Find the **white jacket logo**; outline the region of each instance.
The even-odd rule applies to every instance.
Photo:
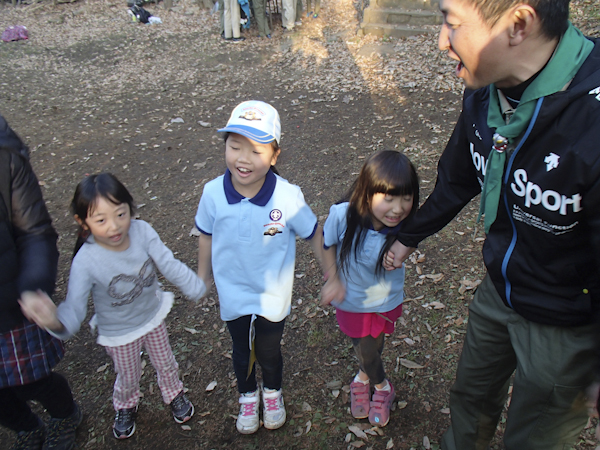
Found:
[[[470,152],[472,156],[472,160],[475,167],[478,171],[481,171],[483,176],[485,176],[486,172],[486,165],[487,163],[485,157],[474,151],[475,147],[473,143],[470,143]]]
[[[543,191],[538,185],[529,181],[527,173],[524,169],[519,169],[514,172],[515,182],[510,185],[513,192],[517,196],[525,198],[525,207],[541,204],[545,209],[552,211],[559,211],[561,215],[567,215],[569,205],[572,205],[572,212],[578,212],[582,210],[581,202],[582,198],[579,192],[569,197],[552,190]]]
[[[596,95],[596,100],[600,101],[600,87],[597,87],[596,89],[590,90],[588,94],[592,95]]]
[[[546,164],[546,168],[547,172],[555,168],[558,168],[560,156],[553,153],[550,153],[549,155],[545,157],[544,161]]]

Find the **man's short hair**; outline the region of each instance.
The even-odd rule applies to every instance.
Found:
[[[561,37],[568,27],[569,7],[570,0],[468,0],[478,9],[483,19],[489,26],[493,26],[506,11],[517,4],[526,4],[532,7],[537,13],[541,21],[542,31],[548,38],[552,39]]]

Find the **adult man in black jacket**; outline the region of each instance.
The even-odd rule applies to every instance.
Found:
[[[28,295],[37,295],[38,289],[51,295],[54,290],[57,270],[58,254],[56,245],[57,235],[52,226],[50,217],[44,203],[38,181],[29,163],[27,148],[0,115],[0,424],[17,432],[17,439],[12,448],[37,450],[41,449],[68,450],[74,446],[76,428],[82,421],[81,411],[74,401],[67,380],[51,370],[63,356],[63,348],[61,342],[25,318],[21,312],[18,300]],[[39,401],[52,417],[47,427],[31,410],[27,403],[28,399]]]
[[[396,268],[420,241],[441,229],[474,197],[483,191],[481,208],[487,236],[483,251],[487,273],[471,304],[467,334],[450,399],[452,425],[443,437],[442,448],[450,450],[486,449],[495,431],[505,401],[510,375],[516,373],[504,439],[507,450],[546,450],[570,448],[586,423],[585,388],[593,382],[597,363],[595,330],[600,301],[600,152],[598,148],[600,124],[600,42],[587,39],[568,22],[569,0],[440,0],[440,8],[444,18],[438,45],[457,61],[456,73],[469,89],[463,101],[463,111],[439,163],[435,189],[413,219],[404,226],[392,251]]]

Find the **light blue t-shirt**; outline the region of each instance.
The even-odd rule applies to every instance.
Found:
[[[316,217],[306,203],[300,188],[269,171],[260,192],[252,200],[242,196],[233,187],[229,170],[225,174],[207,183],[204,188],[195,219],[196,226],[203,234],[212,235],[212,270],[219,297],[221,318],[225,321],[230,321],[245,315],[259,315],[273,322],[280,322],[290,313],[295,261],[295,240],[297,235],[305,239],[312,239],[318,225]]]
[[[372,229],[367,230],[357,259],[352,251],[346,266],[348,270],[347,274],[340,270],[339,274],[341,281],[346,285],[346,296],[343,302],[339,303],[331,302],[335,307],[349,312],[364,313],[377,312],[382,313],[391,311],[400,305],[404,298],[404,285],[405,271],[404,266],[392,271],[384,271],[380,277],[376,273],[379,263],[379,255],[385,243],[386,236],[391,229],[384,228],[378,232]],[[324,244],[326,248],[337,245],[338,268],[341,246],[347,227],[346,215],[348,208],[348,202],[334,205],[330,208],[330,212],[323,229],[324,235]]]

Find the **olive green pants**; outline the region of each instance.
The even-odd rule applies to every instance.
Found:
[[[264,37],[271,33],[266,15],[266,0],[253,0],[252,3],[253,11],[256,21],[260,37]]]
[[[309,13],[318,15],[320,11],[320,8],[321,0],[307,0],[307,14]],[[312,3],[312,8],[311,6]]]
[[[587,410],[585,402],[585,390],[592,381],[596,358],[593,325],[574,327],[561,327],[538,324],[525,319],[504,304],[487,275],[477,290],[469,311],[468,329],[457,370],[456,380],[450,392],[451,426],[442,437],[442,450],[486,450],[494,435],[506,398],[511,374],[515,374],[504,439],[505,450],[559,450],[571,449],[587,421]]]

